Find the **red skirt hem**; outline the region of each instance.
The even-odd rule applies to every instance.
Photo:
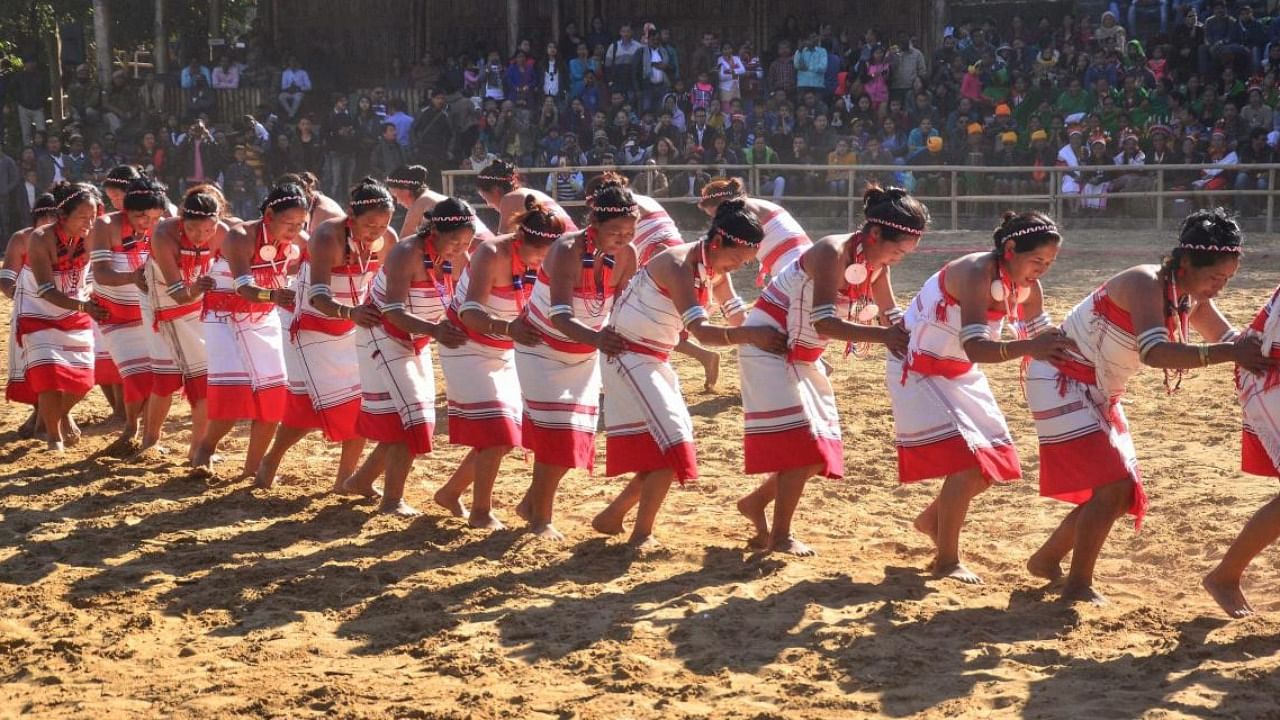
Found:
[[[448,418],[449,428],[449,442],[452,444],[471,447],[479,450],[491,447],[505,446],[522,447],[521,427],[507,417],[492,418],[480,420],[475,420],[459,417],[451,413]]]
[[[123,383],[118,369],[113,360],[105,358],[95,358],[94,375],[95,383],[99,385],[117,385]]]
[[[977,468],[988,482],[1008,482],[1021,479],[1021,471],[1016,449],[1012,446],[971,449],[962,437],[958,435],[923,445],[906,447],[898,445],[899,477],[900,483],[910,483],[945,477],[962,471]]]
[[[132,403],[143,402],[152,394],[151,390],[154,376],[151,371],[147,370],[122,376],[122,382],[124,390],[124,399],[126,403]]]
[[[1245,429],[1242,433],[1242,457],[1241,468],[1243,472],[1254,475],[1269,477],[1280,477],[1280,470],[1272,460],[1256,434]]]
[[[29,382],[24,380],[16,382],[11,381],[6,387],[5,395],[8,402],[13,402],[31,405],[36,405],[38,400],[38,396],[31,388]]]
[[[1040,496],[1079,505],[1089,502],[1097,488],[1128,480],[1134,481],[1135,489],[1128,514],[1133,515],[1139,530],[1145,516],[1148,502],[1138,471],[1129,469],[1123,457],[1103,431],[1096,431],[1070,441],[1040,445]]]
[[[550,465],[567,468],[592,470],[594,466],[595,444],[595,434],[569,429],[539,427],[525,415],[522,422],[521,435],[524,447],[534,454],[535,461]]]
[[[434,427],[432,423],[423,423],[406,428],[402,424],[398,413],[375,414],[362,410],[357,414],[356,429],[358,434],[371,441],[393,444],[405,444],[413,455],[423,455],[431,452]]]
[[[249,385],[213,385],[207,387],[207,411],[209,420],[245,420],[278,423],[283,416],[287,392],[286,388],[281,386],[254,391]]]
[[[299,429],[321,429],[326,440],[332,442],[344,442],[361,436],[357,431],[357,423],[360,413],[361,399],[357,397],[335,406],[318,411],[315,410],[309,395],[300,395],[293,393],[288,393],[282,424]]]
[[[171,396],[183,389],[185,385],[183,377],[180,373],[152,373],[152,380],[149,394],[157,396]]]
[[[651,435],[647,433],[629,435],[611,435],[606,438],[606,475],[611,477],[632,472],[641,473],[672,469],[681,483],[698,478],[695,446],[692,442],[682,443],[663,453]]]
[[[55,363],[46,363],[26,368],[25,381],[32,394],[38,397],[40,393],[53,391],[67,393],[87,393],[94,387],[94,372],[90,369],[81,369]]]
[[[823,467],[817,475],[830,479],[843,479],[843,448],[840,442],[825,438],[815,438],[808,428],[795,428],[781,431],[762,433],[746,433],[744,440],[744,473],[749,474],[759,474],[780,472],[803,467],[817,465]]]

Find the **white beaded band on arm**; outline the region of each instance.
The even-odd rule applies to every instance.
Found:
[[[170,297],[177,295],[187,288],[186,284],[183,280],[179,280],[167,286],[166,292]]]
[[[904,311],[897,307],[888,309],[884,313],[887,321],[890,326],[895,325],[902,322],[905,314]]]
[[[974,323],[962,327],[959,333],[959,339],[962,346],[973,340],[988,340],[990,337],[990,329],[988,325],[980,323]]]
[[[1219,343],[1232,343],[1239,339],[1241,333],[1237,328],[1229,327],[1218,340]]]
[[[1043,332],[1049,328],[1051,324],[1051,319],[1047,313],[1042,313],[1024,323],[1024,328],[1028,336],[1034,336]]]
[[[326,284],[314,284],[309,288],[308,295],[308,299],[313,301],[322,296],[332,298],[333,296],[332,290],[330,286]]]
[[[0,269],[0,280],[7,280],[12,282],[16,282],[17,276],[16,272],[11,269]]]
[[[487,315],[488,313],[485,307],[481,303],[474,301],[466,301],[459,307],[458,312],[459,317],[469,311],[476,311]]]
[[[826,304],[813,307],[810,317],[811,324],[816,324],[823,320],[837,318],[838,314],[833,304]]]
[[[721,310],[726,317],[733,317],[745,312],[745,301],[739,296],[736,295],[721,304]]]
[[[393,303],[388,303],[383,305],[381,309],[382,313],[387,313],[395,311],[405,311],[407,306],[402,302],[397,302]]]
[[[113,257],[112,251],[108,249],[95,249],[90,252],[90,262],[110,262]]]
[[[698,320],[708,320],[708,315],[705,309],[699,305],[695,305],[686,310],[681,317],[683,327],[688,328],[694,322]]]
[[[236,290],[253,285],[253,279],[251,275],[245,274],[246,275],[241,275],[235,278],[233,282],[233,288]]]
[[[1170,336],[1168,330],[1163,327],[1156,327],[1143,332],[1136,338],[1139,353],[1139,357],[1141,361],[1145,362],[1147,356],[1152,349],[1162,343],[1170,341]]]
[[[547,315],[548,318],[553,318],[559,316],[568,316],[572,317],[574,313],[572,305],[562,304],[558,305],[554,305],[549,308]]]

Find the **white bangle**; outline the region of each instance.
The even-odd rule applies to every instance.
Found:
[[[55,286],[53,282],[45,282],[37,286],[35,296],[40,297],[55,289]]]
[[[733,317],[745,312],[745,301],[739,296],[735,295],[721,305],[721,310],[726,317]]]
[[[824,304],[813,308],[810,316],[811,324],[815,324],[823,320],[837,318],[838,314],[833,304]]]
[[[16,282],[17,276],[16,272],[11,269],[0,269],[0,280],[7,280],[12,282]]]
[[[1155,327],[1143,332],[1136,338],[1139,355],[1140,360],[1145,362],[1146,357],[1153,348],[1162,343],[1170,341],[1170,336],[1168,330],[1163,327]]]
[[[1240,336],[1240,331],[1235,328],[1228,328],[1228,330],[1221,336],[1217,342],[1222,343],[1234,343]]]
[[[308,295],[308,299],[313,301],[322,296],[332,298],[333,294],[330,286],[326,284],[314,284],[309,288]]]
[[[170,297],[178,294],[187,288],[185,281],[179,280],[166,287],[166,292]]]
[[[885,311],[885,318],[890,326],[895,325],[902,321],[905,315],[904,311],[897,307],[893,307]]]
[[[695,305],[686,310],[681,316],[682,326],[686,328],[694,322],[698,320],[708,320],[708,315],[705,309],[699,305]]]
[[[1050,327],[1051,319],[1047,313],[1042,312],[1041,314],[1024,323],[1024,329],[1029,336],[1034,336],[1044,331]]]
[[[403,302],[397,302],[393,303],[387,303],[381,306],[381,310],[383,313],[387,313],[395,311],[405,311],[406,307]]]
[[[113,254],[111,250],[103,249],[95,249],[90,252],[90,262],[98,262],[103,261],[110,262],[113,258]]]
[[[546,316],[550,319],[561,315],[574,316],[573,308],[571,305],[562,304],[550,306]]]
[[[253,285],[253,277],[248,274],[242,275],[235,278],[233,282],[233,288],[236,290]]]
[[[990,328],[985,324],[975,323],[963,326],[959,333],[959,339],[962,346],[973,340],[986,340],[990,338]]]
[[[460,305],[457,312],[460,317],[468,311],[476,311],[487,315],[488,313],[484,306],[478,302],[474,301],[466,301]]]

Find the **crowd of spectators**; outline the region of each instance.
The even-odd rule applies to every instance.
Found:
[[[623,168],[643,192],[658,197],[692,196],[724,165],[803,164],[828,166],[825,171],[760,171],[761,192],[777,198],[848,194],[848,168],[881,164],[894,170],[858,173],[858,179],[901,184],[923,195],[948,194],[950,173],[914,170],[928,165],[1070,167],[1057,181],[1076,212],[1106,211],[1108,193],[1151,189],[1150,175],[1118,172],[1117,165],[1273,163],[1280,134],[1280,19],[1265,18],[1266,2],[1121,0],[1101,14],[971,21],[948,26],[928,57],[912,35],[884,36],[874,28],[806,27],[792,17],[762,47],[708,30],[693,47],[677,47],[668,29],[641,22],[610,29],[597,17],[584,32],[570,22],[551,43],[522,40],[508,57],[494,50],[441,57],[429,53],[407,68],[395,61],[382,85],[365,92],[319,92],[297,59],[287,54],[273,67],[260,49],[207,66],[193,58],[168,86],[152,75],[136,81],[118,70],[103,87],[86,66],[67,74],[68,121],[57,134],[46,129],[47,72],[35,61],[3,79],[6,110],[20,130],[21,145],[0,155],[0,230],[20,226],[36,190],[60,179],[98,181],[117,162],[136,162],[177,190],[192,181],[219,180],[241,214],[251,215],[266,180],[285,172],[312,171],[335,196],[364,174],[382,177],[405,162],[422,163],[435,173],[450,168],[480,169],[499,156],[524,167],[550,167],[545,188],[565,200],[581,198],[585,178],[574,166],[607,165]],[[960,191],[971,194],[1048,193],[1049,171],[1011,174],[959,172]],[[1170,187],[1219,191],[1266,189],[1267,173],[1208,170],[1168,172]],[[246,86],[260,87],[265,102],[243,117],[216,118],[216,93]],[[165,113],[164,92],[182,93],[181,113]],[[402,99],[407,91],[423,99],[413,116]],[[1244,212],[1262,208],[1255,195],[1235,203]]]

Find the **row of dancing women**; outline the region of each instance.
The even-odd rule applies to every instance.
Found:
[[[1005,213],[988,250],[954,259],[931,277],[905,308],[896,304],[890,270],[919,247],[930,221],[926,207],[900,188],[867,188],[859,230],[812,241],[785,208],[745,194],[740,179],[713,180],[698,203],[712,220],[698,240],[686,243],[658,202],[630,191],[624,178],[609,172],[592,182],[584,229],[547,196],[521,185],[516,168],[499,160],[478,176],[478,191],[500,216],[497,234],[486,229],[467,202],[428,191],[422,167],[403,167],[383,184],[367,179],[353,188],[345,209],[294,177],[275,185],[253,222],[230,218],[215,186],[194,187],[169,219],[162,187],[147,178],[131,177],[106,188],[117,211],[104,214],[94,187],[63,184],[42,202],[36,226],[13,237],[0,285],[16,298],[8,398],[34,404],[51,449],[75,438],[69,411],[94,385],[96,329],[124,381],[125,430],[118,443],[134,450],[156,445],[173,394],[182,389],[192,407],[191,465],[211,474],[219,441],[239,422],[251,423],[242,475],[269,489],[285,452],[314,429],[342,447],[335,491],[379,498],[382,512],[412,516],[403,489],[415,457],[432,452],[437,370],[426,347],[434,341],[446,388],[450,442],[471,449],[433,500],[474,527],[500,528],[491,497],[502,458],[518,446],[533,454],[533,478],[515,512],[541,537],[562,539],[552,522],[556,489],[569,469],[592,469],[602,397],[608,476],[633,474],[621,492],[591,523],[599,533],[620,534],[634,509],[630,543],[649,548],[669,486],[698,478],[693,426],[669,355],[686,351],[715,373],[708,348],[739,345],[744,423],[744,472],[766,477],[737,507],[753,526],[752,546],[768,551],[813,554],[792,532],[792,518],[810,478],[842,478],[844,465],[838,406],[822,355],[830,343],[884,345],[901,483],[943,478],[940,492],[913,523],[935,545],[932,573],[967,583],[982,582],[962,561],[960,536],[970,502],[991,485],[1020,479],[1020,460],[981,365],[1020,361],[1040,446],[1040,494],[1076,505],[1027,563],[1031,574],[1058,583],[1067,600],[1103,602],[1094,585],[1094,565],[1115,522],[1127,512],[1139,529],[1148,505],[1122,402],[1129,379],[1144,365],[1163,370],[1171,392],[1187,369],[1232,363],[1243,412],[1242,470],[1276,478],[1280,461],[1280,289],[1242,331],[1233,327],[1213,302],[1242,263],[1242,232],[1221,209],[1187,216],[1174,248],[1160,262],[1132,267],[1108,279],[1055,325],[1045,312],[1041,283],[1063,244],[1054,220],[1040,212]],[[1257,511],[1203,585],[1230,616],[1252,613],[1239,584],[1249,562],[1280,535],[1279,497]],[[768,283],[750,308],[733,289],[729,275],[755,259]],[[389,228],[396,202],[409,209],[400,234]],[[1191,329],[1209,342],[1190,343]]]

